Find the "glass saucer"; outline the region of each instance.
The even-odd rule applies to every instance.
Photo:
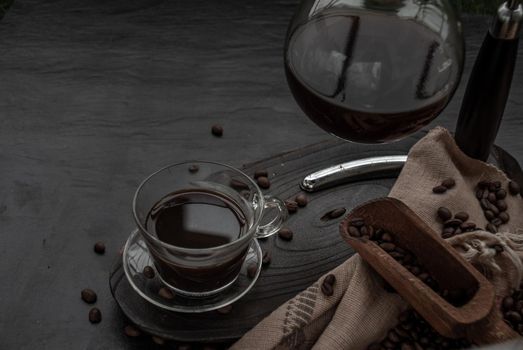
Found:
[[[253,287],[260,274],[262,263],[262,251],[256,238],[251,242],[247,256],[242,266],[238,278],[226,289],[220,293],[204,297],[193,298],[177,294],[171,299],[165,299],[158,295],[158,290],[164,286],[160,279],[157,271],[155,269],[155,276],[151,279],[146,278],[142,272],[145,266],[155,267],[150,256],[149,251],[142,237],[137,230],[133,230],[126,243],[123,253],[123,265],[126,277],[134,290],[144,299],[158,307],[171,311],[187,313],[199,313],[218,309],[233,303],[242,297]],[[254,278],[249,278],[247,271],[247,267],[251,264],[255,264],[257,268]]]

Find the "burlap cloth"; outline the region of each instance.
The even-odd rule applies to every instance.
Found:
[[[389,329],[397,323],[398,314],[408,306],[399,295],[383,290],[383,280],[356,255],[331,271],[337,277],[333,296],[327,297],[321,293],[318,281],[292,299],[282,305],[233,345],[231,349],[345,349],[356,350],[365,349],[370,343],[381,340]],[[487,223],[473,189],[480,180],[499,180],[506,185],[508,180],[505,174],[494,166],[469,158],[459,150],[449,132],[442,128],[435,128],[412,148],[405,166],[389,195],[401,200],[411,208],[437,232],[441,232],[441,224],[436,217],[436,209],[442,205],[454,212],[465,211],[470,214],[470,220],[483,228]],[[521,197],[508,195],[506,199],[510,221],[499,228],[502,233],[493,234],[481,230],[453,237],[447,240],[493,282],[499,297],[506,295],[510,289],[519,286],[522,277],[523,237],[523,201]],[[456,179],[456,187],[443,195],[436,195],[431,192],[432,188],[448,176]],[[500,255],[488,246],[499,244],[506,248]]]

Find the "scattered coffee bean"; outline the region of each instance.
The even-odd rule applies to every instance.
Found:
[[[446,220],[448,221],[444,222],[444,226],[447,227],[451,226],[452,227],[456,227],[460,226],[463,222],[462,220],[455,218],[454,219]]]
[[[349,234],[353,237],[357,237],[356,238],[361,236],[361,234],[358,228],[354,226],[349,226],[348,229]]]
[[[489,210],[485,210],[484,213],[485,218],[489,221],[493,220],[495,217],[494,213],[493,212]]]
[[[498,200],[495,204],[499,211],[502,212],[507,210],[507,205],[505,201],[503,200]]]
[[[447,191],[447,187],[446,187],[442,185],[437,185],[439,186],[436,186],[432,189],[433,193],[440,194],[445,193]]]
[[[476,225],[475,223],[471,222],[464,222],[464,223],[460,225],[461,230],[465,232],[475,231],[477,226]]]
[[[292,214],[297,212],[298,208],[298,204],[294,201],[290,200],[288,200],[284,201],[284,202],[288,212]]]
[[[224,131],[222,126],[218,124],[216,124],[212,126],[211,131],[214,136],[221,137],[223,135],[223,131]]]
[[[507,223],[510,219],[510,217],[508,213],[504,211],[505,212],[501,212],[498,216],[498,219],[503,223]],[[492,221],[493,223],[495,222],[493,221]]]
[[[260,188],[264,189],[268,189],[270,186],[270,182],[268,178],[264,176],[261,176],[257,178],[257,183],[260,187]]]
[[[218,313],[223,314],[230,314],[228,313],[232,312],[233,307],[232,304],[231,304],[224,306],[216,310]]]
[[[448,179],[443,180],[441,184],[443,186],[447,188],[448,189],[450,189],[454,187],[456,183],[455,184],[455,180],[451,178],[446,178]]]
[[[101,323],[102,317],[101,311],[97,308],[92,308],[89,312],[89,321],[93,324]]]
[[[486,230],[492,233],[497,233],[497,229],[496,226],[491,223],[489,223],[488,225],[487,223]]]
[[[438,216],[440,219],[440,220],[444,222],[452,218],[452,214],[450,210],[448,208],[444,207],[440,207],[437,212]]]
[[[106,248],[104,243],[100,241],[98,242],[96,242],[94,246],[94,250],[96,253],[101,255],[105,253]]]
[[[96,302],[97,300],[97,294],[92,290],[88,288],[81,290],[81,299],[85,302],[89,304],[92,304]]]
[[[507,194],[507,192],[503,189],[499,189],[495,194],[497,199],[502,199],[506,198]]]
[[[199,171],[199,166],[197,164],[194,164],[190,165],[188,169],[190,173],[195,173]]]
[[[165,287],[161,287],[158,292],[158,295],[163,298],[167,300],[172,300],[174,297],[174,293],[169,289]]]
[[[146,278],[151,279],[153,279],[155,276],[155,269],[150,266],[145,266],[143,270],[143,274]]]
[[[333,289],[336,280],[334,275],[332,274],[328,274],[324,279],[322,283],[321,288],[322,293],[326,296],[332,296],[334,293],[334,287]]]
[[[497,227],[502,226],[500,225],[504,222],[499,218],[496,218],[492,220],[491,223],[492,224],[496,226]]]
[[[513,181],[510,181],[508,185],[508,187],[510,194],[514,196],[521,193],[521,189],[519,184]]]
[[[502,245],[498,244],[495,245],[491,247],[494,248],[497,254],[498,252],[498,254],[504,251],[504,249]]]
[[[469,218],[469,214],[465,212],[457,212],[459,213],[455,214],[454,218],[461,220],[462,222],[466,222]]]
[[[488,201],[493,204],[496,203],[498,198],[497,198],[495,193],[491,192],[491,194],[490,192],[487,198]]]
[[[295,202],[301,207],[305,207],[308,203],[308,199],[306,195],[304,194],[300,194],[295,197]]]
[[[229,185],[236,190],[248,190],[249,188],[248,184],[244,182],[241,180],[233,178],[233,179],[230,180]]]
[[[256,179],[260,177],[267,177],[268,179],[268,171],[266,170],[256,170],[254,174],[254,178]]]
[[[293,236],[293,232],[288,228],[283,228],[278,231],[278,237],[282,239],[283,240],[288,241],[292,240]]]
[[[157,336],[152,336],[151,338],[154,343],[161,346],[165,344],[165,339]]]
[[[332,210],[325,214],[322,218],[323,222],[324,221],[332,219],[335,219],[345,214],[346,210],[345,208],[338,208],[333,210]]]
[[[271,253],[269,251],[265,251],[263,254],[262,259],[262,266],[268,266],[271,262]]]
[[[508,296],[504,298],[502,302],[502,306],[504,310],[511,310],[514,305],[514,299],[510,296]]]
[[[124,332],[126,336],[131,337],[137,337],[141,335],[141,331],[139,329],[132,325],[128,325],[124,327]]]
[[[349,225],[354,226],[358,228],[364,227],[365,223],[364,219],[360,218],[353,218],[349,221]]]
[[[247,274],[250,279],[251,279],[255,278],[257,273],[258,269],[257,265],[254,263],[252,263],[248,265],[247,270]]]

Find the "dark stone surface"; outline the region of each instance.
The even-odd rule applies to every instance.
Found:
[[[0,274],[5,282],[0,285],[0,348],[5,349],[141,349],[149,347],[149,340],[129,340],[123,333],[125,322],[110,294],[108,283],[108,273],[118,251],[133,226],[130,210],[133,191],[144,177],[161,166],[191,157],[225,162],[236,166],[330,138],[302,114],[292,99],[284,78],[282,52],[285,29],[297,2],[293,0],[265,1],[233,1],[91,0],[18,0],[0,23],[0,166],[2,177],[0,184]],[[523,158],[522,118],[523,66],[520,61],[516,68],[512,92],[497,142],[520,162]],[[487,27],[488,18],[476,17],[464,20],[468,52],[463,84]],[[103,319],[97,326],[88,322],[89,307],[80,300],[80,290],[90,287],[97,292]],[[434,123],[453,129],[463,90],[464,83],[452,103]],[[101,240],[107,243],[105,256],[97,256],[92,249],[93,243]],[[210,126],[216,123],[222,124],[225,130],[223,138],[211,137]]]

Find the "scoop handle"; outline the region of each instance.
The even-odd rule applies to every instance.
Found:
[[[493,309],[488,317],[479,323],[468,328],[467,333],[467,338],[479,345],[496,344],[521,337],[502,320],[498,310]]]

